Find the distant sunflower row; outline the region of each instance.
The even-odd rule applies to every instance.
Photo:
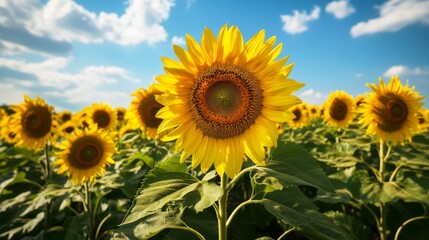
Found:
[[[157,131],[163,120],[156,116],[164,106],[156,100],[156,96],[162,93],[151,84],[148,89],[140,88],[133,93],[134,98],[128,109],[121,107],[113,108],[105,103],[95,103],[74,114],[69,111],[55,113],[54,108],[38,97],[33,100],[26,95],[22,104],[10,107],[8,115],[4,109],[0,109],[0,139],[10,144],[34,150],[41,150],[48,142],[63,150],[58,154],[59,158],[54,165],[60,166],[58,173],[66,172],[73,177],[74,181],[80,183],[103,172],[106,164],[114,162],[111,157],[115,150],[114,142],[128,132],[139,129],[147,139],[159,139]],[[302,103],[292,107],[288,110],[296,117],[284,124],[278,124],[283,128],[301,129],[319,118],[334,127],[345,128],[354,121],[362,125],[368,135],[375,135],[378,140],[389,141],[394,144],[405,141],[410,140],[413,134],[428,131],[429,123],[429,109],[422,109],[422,97],[407,85],[403,86],[398,77],[393,77],[387,86],[380,78],[379,85],[373,84],[367,85],[374,91],[364,95],[359,95],[355,98],[343,91],[336,91],[331,93],[326,101],[321,106]]]

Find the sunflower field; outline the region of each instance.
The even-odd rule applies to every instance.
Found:
[[[414,87],[403,84],[398,76],[368,83],[368,93],[353,97],[343,90],[332,92],[322,106],[304,103],[293,94],[305,85],[288,77],[294,65],[287,63],[288,58],[277,59],[282,49],[273,36],[266,39],[263,29],[245,42],[238,27],[224,25],[216,35],[208,28],[204,29],[200,43],[188,34],[186,48],[172,46],[177,59],[161,58],[165,72],[156,77],[156,81],[147,88],[135,89],[129,106],[114,108],[106,103],[95,103],[77,112],[58,111],[41,97],[31,98],[25,95],[22,104],[1,107],[0,115],[0,239],[251,239],[312,239],[316,240],[363,239],[397,240],[402,239],[429,239],[429,110],[423,108],[423,98]]]

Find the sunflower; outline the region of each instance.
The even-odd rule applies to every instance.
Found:
[[[340,127],[347,127],[350,123],[353,117],[354,108],[352,96],[343,91],[337,91],[333,92],[328,96],[328,100],[325,102],[324,119],[327,122],[335,126]]]
[[[105,172],[105,167],[109,164],[114,162],[112,158],[113,153],[116,151],[114,142],[107,134],[107,132],[96,128],[87,128],[83,131],[78,129],[75,130],[75,134],[71,134],[63,143],[57,147],[63,151],[56,153],[58,159],[54,162],[54,166],[61,166],[57,169],[57,173],[61,174],[67,171],[67,175],[71,177],[73,183],[80,184],[86,181],[92,181],[98,174],[98,176]]]
[[[97,125],[97,127],[106,131],[114,130],[115,125],[116,127],[117,118],[116,113],[111,107],[111,106],[105,103],[94,103],[91,107],[87,109],[87,119],[89,126],[93,126]]]
[[[318,118],[320,115],[320,107],[316,105],[311,105],[309,108],[308,113],[309,111],[309,118],[312,119]]]
[[[131,95],[135,97],[131,102],[127,118],[131,127],[135,129],[140,128],[145,136],[149,139],[156,139],[159,137],[157,133],[159,126],[163,119],[158,118],[156,115],[160,109],[164,107],[164,106],[155,100],[155,95],[163,93],[156,89],[152,83],[147,90],[143,88],[138,89]]]
[[[115,108],[115,109],[117,117],[117,123],[118,125],[122,125],[125,121],[125,117],[127,110],[123,107],[119,107]]]
[[[374,91],[366,94],[368,95],[367,101],[360,110],[362,116],[359,121],[363,127],[367,127],[366,133],[370,135],[375,135],[377,140],[390,141],[393,145],[407,140],[410,141],[412,136],[418,129],[418,119],[417,114],[419,110],[423,105],[420,101],[424,98],[414,91],[414,87],[409,88],[407,84],[403,86],[398,76],[393,76],[387,86],[381,78],[379,78],[380,85],[372,84],[366,85]]]
[[[289,109],[294,115],[296,117],[288,121],[289,128],[290,127],[295,129],[300,128],[301,128],[307,125],[309,119],[308,116],[308,111],[305,109],[308,109],[308,106],[305,106],[304,104],[300,104],[292,107]]]
[[[429,110],[421,108],[418,112],[417,114],[418,122],[418,131],[419,133],[423,133],[427,131],[429,126],[429,118],[428,120],[429,114]]]
[[[24,96],[24,103],[12,106],[11,109],[15,112],[9,121],[9,126],[16,135],[16,142],[17,146],[21,146],[29,149],[38,150],[42,149],[48,142],[51,138],[56,125],[53,112],[53,107],[46,104],[44,100],[38,97],[34,100],[27,96]]]
[[[61,124],[63,124],[71,120],[73,116],[73,114],[69,111],[63,111],[59,113],[58,113],[56,117],[57,117],[58,122]]]
[[[353,100],[354,101],[355,109],[357,109],[366,102],[366,96],[362,94],[361,95],[357,95]]]
[[[8,128],[11,117],[6,114],[7,115],[4,115],[0,121],[0,139],[10,144],[15,144],[17,140],[16,134],[17,136],[17,134],[15,130],[9,127]]]
[[[265,31],[262,30],[245,43],[241,33],[237,27],[224,25],[220,30],[217,39],[209,29],[205,27],[200,46],[191,35],[186,35],[187,51],[176,45],[172,46],[180,61],[162,57],[166,74],[155,77],[159,83],[158,87],[167,93],[156,97],[158,101],[165,106],[158,112],[157,117],[164,119],[159,127],[158,133],[170,131],[163,139],[167,141],[177,139],[176,146],[176,151],[183,151],[181,158],[182,162],[192,155],[192,168],[200,166],[203,173],[207,172],[213,164],[219,175],[226,173],[228,177],[233,178],[240,170],[245,156],[251,159],[255,164],[264,165],[265,147],[276,146],[278,134],[276,123],[286,122],[295,116],[287,109],[301,102],[299,98],[290,94],[305,85],[287,78],[292,68],[292,64],[285,66],[288,57],[277,60],[282,48],[281,44],[275,45],[276,38],[272,37],[265,41]]]

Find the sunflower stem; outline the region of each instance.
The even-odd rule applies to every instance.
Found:
[[[85,198],[85,202],[86,208],[85,209],[90,217],[90,219],[88,225],[88,239],[91,240],[93,239],[93,230],[92,228],[93,224],[91,216],[92,214],[91,200],[89,182],[88,184],[88,180],[84,183]]]
[[[401,225],[397,230],[395,235],[394,240],[398,240],[399,238],[400,233],[405,226],[410,223],[418,220],[425,219],[429,219],[429,216],[417,216],[419,217],[415,217],[407,220],[403,223]]]
[[[49,145],[48,142],[45,146],[45,151],[46,167],[45,165],[46,171],[46,175],[45,184],[48,184],[49,181],[51,176],[51,172],[50,159],[49,149]]]
[[[386,240],[386,231],[387,223],[386,225],[387,217],[387,211],[385,203],[381,202],[380,203],[380,209],[379,224],[378,228],[380,236],[380,240]],[[386,159],[384,153],[384,144],[383,140],[380,140],[379,153],[379,162],[380,160],[379,169],[379,182],[382,186],[384,184],[384,180],[385,162]],[[389,154],[390,152],[390,146],[388,152]]]
[[[227,224],[226,226],[227,218],[227,202],[228,190],[227,192],[228,179],[227,175],[224,173],[221,177],[221,187],[223,191],[223,193],[219,200],[219,209],[217,219],[218,217],[218,239],[221,240],[227,240]]]

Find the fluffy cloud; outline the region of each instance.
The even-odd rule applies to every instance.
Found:
[[[129,96],[129,89],[136,89],[140,80],[132,77],[125,69],[114,66],[89,66],[77,73],[67,73],[63,71],[70,64],[70,59],[62,57],[52,57],[40,62],[29,62],[5,58],[0,58],[0,68],[2,73],[0,85],[5,88],[18,89],[7,94],[14,95],[13,99],[2,97],[0,103],[13,104],[17,97],[15,93],[20,93],[22,101],[22,92],[36,92],[42,97],[54,97],[67,104],[73,104],[88,105],[95,102],[106,102],[116,106],[127,106],[131,100]]]
[[[380,16],[377,18],[371,19],[367,21],[358,23],[352,27],[350,32],[353,37],[358,37],[363,35],[379,33],[380,32],[391,32],[398,31],[407,26],[416,23],[429,24],[429,0],[390,0],[378,7]]]
[[[399,76],[408,76],[412,75],[416,76],[425,75],[429,75],[429,69],[427,68],[415,67],[417,68],[411,68],[407,66],[403,65],[395,65],[386,70],[383,74],[384,77],[390,78],[390,77],[398,75]]]
[[[162,24],[169,16],[170,10],[174,5],[174,0],[130,0],[124,14],[108,13],[104,12],[96,13],[89,11],[74,1],[64,0],[49,0],[44,5],[38,0],[2,0],[0,4],[0,43],[3,48],[12,44],[20,46],[24,50],[40,52],[53,55],[63,55],[68,53],[71,48],[70,42],[97,43],[108,41],[123,45],[139,44],[143,42],[151,44],[167,40],[168,35]]]
[[[281,15],[281,19],[284,24],[282,29],[288,33],[293,34],[301,33],[307,31],[308,29],[307,23],[311,21],[316,20],[319,18],[321,9],[317,6],[315,6],[310,14],[308,14],[305,10],[301,12],[300,13],[297,9],[293,11],[293,15]]]
[[[184,37],[173,36],[171,42],[173,43],[171,44],[180,45],[186,45],[186,41]]]
[[[342,0],[338,1],[333,1],[327,4],[325,11],[334,15],[334,17],[338,19],[342,19],[346,17],[355,12],[355,8],[346,0]]]
[[[304,102],[311,104],[321,105],[324,101],[326,97],[326,96],[319,92],[317,92],[313,89],[309,89],[299,93],[299,96],[303,101]]]

